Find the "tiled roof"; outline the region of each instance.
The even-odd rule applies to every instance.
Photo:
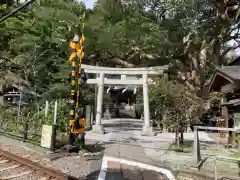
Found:
[[[30,84],[30,83],[22,78],[18,75],[13,73],[14,72],[8,71],[6,73],[2,73],[4,74],[4,78],[7,82],[19,84],[29,86]]]
[[[240,80],[240,66],[223,66],[225,67],[217,68],[216,70],[221,73],[228,77],[229,78],[233,80]]]
[[[240,82],[240,66],[224,66],[222,67],[217,67],[215,72],[211,80],[211,82],[209,86],[208,91],[212,91],[212,90],[216,91],[220,91],[220,87],[226,84],[226,80],[232,83],[236,83],[239,84]],[[219,80],[219,76],[221,77]]]

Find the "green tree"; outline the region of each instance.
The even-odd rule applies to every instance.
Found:
[[[1,38],[5,44],[0,48],[1,57],[5,59],[11,59],[11,62],[16,64],[21,67],[18,72],[25,80],[29,81],[34,89],[48,98],[55,98],[66,97],[69,95],[68,90],[68,79],[70,71],[69,65],[67,63],[70,52],[68,50],[68,40],[72,37],[71,29],[73,25],[82,23],[82,19],[85,8],[84,4],[71,1],[62,0],[58,1],[42,0],[39,4],[35,3],[24,11],[19,13],[5,21],[1,26],[0,30],[3,34]],[[14,4],[8,8],[4,5],[0,7],[6,12],[11,10],[16,6]]]
[[[226,64],[226,53],[233,48],[226,44],[229,40],[234,39],[238,42],[239,30],[239,16],[238,9],[232,7],[238,3],[232,0],[228,2],[221,0],[217,1],[183,0],[178,1],[172,0],[165,1],[153,0],[98,0],[93,10],[86,9],[84,4],[68,0],[53,1],[49,0],[41,0],[6,21],[0,25],[1,42],[0,49],[1,60],[9,59],[12,67],[15,63],[19,68],[15,68],[15,73],[21,75],[25,80],[29,81],[36,91],[42,94],[47,98],[63,98],[69,96],[67,79],[70,71],[67,61],[69,55],[68,46],[68,39],[72,38],[71,27],[76,24],[82,23],[83,12],[86,12],[85,27],[86,43],[84,63],[94,64],[98,61],[100,65],[109,66],[135,67],[170,64],[168,86],[174,89],[184,89],[184,97],[190,105],[186,108],[190,115],[198,117],[199,112],[203,109],[205,102],[202,97],[202,91],[212,74],[216,66]],[[157,92],[153,92],[152,105],[157,107],[162,112],[175,93],[171,94],[165,91],[158,94],[166,84],[162,84],[155,87]],[[17,7],[17,3],[0,4],[0,14],[5,14]],[[6,67],[3,72],[10,68]],[[229,11],[222,10],[227,8]]]

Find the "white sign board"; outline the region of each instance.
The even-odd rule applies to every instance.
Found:
[[[41,146],[46,148],[50,148],[51,146],[52,130],[52,126],[47,125],[43,125],[42,128],[42,133],[41,142]]]

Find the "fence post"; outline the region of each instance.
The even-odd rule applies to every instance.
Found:
[[[53,151],[55,150],[56,142],[56,134],[57,126],[56,122],[57,118],[57,101],[55,101],[54,114],[54,116],[52,124],[52,133],[51,142],[51,146],[50,150]]]
[[[48,100],[46,100],[45,111],[45,119],[47,117],[48,113],[49,104]]]
[[[193,149],[194,153],[194,160],[197,165],[201,160],[201,156],[200,147],[199,141],[198,130],[197,126],[194,126],[194,145]]]
[[[19,121],[21,108],[22,100],[22,91],[20,94],[20,97],[18,105],[18,113],[17,118]]]
[[[28,121],[29,120],[25,121],[24,126],[23,138],[23,142],[26,142],[27,141],[28,133]]]

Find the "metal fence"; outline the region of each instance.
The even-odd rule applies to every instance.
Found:
[[[1,124],[0,126],[2,127],[0,131],[0,134],[9,136],[23,141],[24,142],[30,142],[34,144],[40,144],[41,137],[42,125],[40,124],[31,123],[27,121],[23,122],[18,121],[14,121],[14,124],[12,124],[7,127],[4,124],[5,122],[1,120]]]
[[[21,140],[25,142],[28,141],[35,144],[40,144],[41,139],[42,125],[45,124],[49,124],[50,119],[48,119],[52,117],[45,117],[44,112],[43,114],[42,109],[45,107],[41,107],[37,102],[36,104],[26,105],[21,105],[21,107],[12,105],[13,104],[7,104],[1,105],[0,110],[0,126],[1,128],[0,133],[3,135],[7,135]]]
[[[68,121],[69,115],[68,104],[66,100],[60,100],[56,101],[39,103],[38,102],[27,105],[21,105],[21,106],[9,104],[5,104],[0,106],[0,134],[10,136],[14,138],[18,139],[24,142],[29,142],[37,145],[41,145],[42,127],[44,125],[52,125],[54,124],[57,130],[56,139],[60,140],[66,138],[69,126]],[[85,129],[90,130],[93,122],[93,118],[94,114],[93,113],[94,109],[92,104],[81,105],[82,112],[80,113],[85,113],[87,124]],[[87,108],[85,107],[90,106]]]
[[[193,150],[194,156],[194,162],[197,167],[202,170],[212,171],[214,174],[216,179],[225,175],[230,176],[234,176],[239,178],[240,162],[240,142],[239,131],[233,128],[208,127],[200,126],[196,126],[194,129],[194,146]]]

